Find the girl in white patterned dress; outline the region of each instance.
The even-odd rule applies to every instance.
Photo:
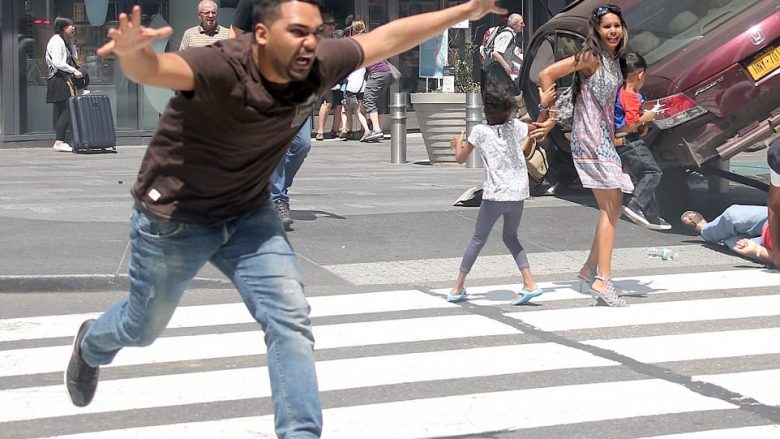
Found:
[[[511,80],[507,74],[505,78],[490,78],[486,83],[483,93],[485,115],[488,123],[475,126],[466,141],[462,134],[451,141],[451,145],[455,151],[457,163],[463,163],[477,146],[485,166],[485,177],[482,200],[473,236],[464,254],[457,278],[447,300],[451,302],[459,302],[466,299],[465,280],[497,220],[503,216],[503,242],[510,251],[522,275],[523,286],[520,292],[510,303],[514,305],[521,305],[542,294],[531,273],[526,253],[518,239],[518,230],[523,211],[524,200],[529,197],[528,175],[522,146],[526,138],[538,139],[544,135],[544,130],[534,124],[527,124],[511,117],[515,110],[516,102],[510,90]],[[551,101],[554,92],[551,88],[547,99]]]
[[[623,194],[633,192],[633,185],[629,176],[623,172],[621,161],[614,146],[614,107],[617,90],[622,81],[618,58],[627,49],[628,41],[626,25],[619,7],[614,5],[605,5],[594,9],[589,22],[589,34],[580,53],[557,62],[539,73],[541,88],[546,89],[559,79],[574,73],[574,90],[575,102],[571,146],[572,157],[583,187],[592,189],[599,208],[599,217],[589,256],[578,274],[582,286],[587,287],[594,297],[610,306],[625,306],[625,301],[611,282],[611,263],[614,246],[616,225],[620,218]],[[550,108],[550,118],[554,120],[555,108]],[[545,129],[552,129],[553,123],[545,124]]]

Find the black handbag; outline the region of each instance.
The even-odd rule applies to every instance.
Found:
[[[90,79],[88,74],[84,68],[78,68],[82,75],[83,76],[79,78],[73,75],[71,77],[71,81],[77,90],[83,90],[88,87],[90,83]]]

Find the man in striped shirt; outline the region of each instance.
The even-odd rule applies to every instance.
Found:
[[[200,19],[200,24],[190,28],[184,32],[179,50],[182,51],[192,47],[200,47],[207,46],[221,40],[228,38],[229,30],[225,27],[219,25],[217,21],[217,12],[218,8],[215,2],[211,0],[203,0],[198,5],[198,15]]]

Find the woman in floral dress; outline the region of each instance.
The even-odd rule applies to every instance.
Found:
[[[571,147],[572,157],[583,187],[592,189],[599,208],[599,217],[589,256],[578,274],[578,278],[594,297],[610,306],[625,306],[625,300],[619,297],[620,293],[611,283],[611,263],[614,246],[616,225],[620,218],[623,194],[633,192],[633,185],[629,176],[623,172],[620,158],[614,146],[614,108],[616,93],[622,81],[618,58],[627,48],[628,36],[620,8],[614,5],[605,5],[594,9],[589,22],[589,34],[580,53],[557,62],[541,71],[539,75],[541,88],[546,90],[561,78],[574,73],[574,94],[575,100]],[[550,108],[550,120],[554,119],[556,109]],[[552,129],[553,122],[544,125],[547,130]]]

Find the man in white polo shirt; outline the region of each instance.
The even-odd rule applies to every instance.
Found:
[[[182,51],[192,47],[202,47],[207,46],[221,40],[228,38],[229,33],[229,29],[218,24],[217,17],[217,4],[211,0],[203,0],[198,5],[198,14],[200,21],[199,25],[189,28],[184,32],[179,50]]]

